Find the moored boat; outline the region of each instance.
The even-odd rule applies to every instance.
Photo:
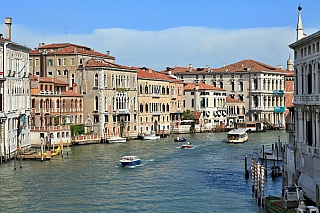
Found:
[[[261,150],[259,154],[258,152],[258,157],[261,159],[265,160],[282,161],[282,152],[278,151],[278,154],[276,149],[272,150],[273,149],[268,149],[264,150]]]
[[[243,143],[247,141],[248,139],[248,133],[247,133],[245,128],[240,128],[238,129],[234,129],[228,132],[227,135],[227,142],[230,143]]]
[[[141,162],[141,160],[136,156],[125,156],[121,158],[120,161],[120,162],[123,167],[128,166],[135,166],[140,164]]]
[[[160,139],[160,135],[156,135],[155,131],[151,131],[150,134],[151,135],[144,135],[143,138],[145,140],[155,140]]]
[[[118,137],[110,137],[112,138],[107,138],[107,142],[110,143],[125,143],[126,142],[126,138]]]

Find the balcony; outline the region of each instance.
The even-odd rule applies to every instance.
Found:
[[[172,94],[171,97],[171,99],[176,99],[177,97],[177,95],[176,94]]]
[[[160,98],[160,93],[152,93],[152,97],[155,98]]]
[[[161,113],[161,111],[154,111],[153,110],[152,115],[160,115]]]
[[[298,104],[311,105],[316,105],[320,104],[320,95],[318,94],[309,94],[305,95],[295,95],[294,102],[294,104]]]
[[[128,109],[117,109],[116,111],[116,115],[123,115],[130,114],[130,110]]]

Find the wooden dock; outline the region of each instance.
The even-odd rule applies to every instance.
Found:
[[[43,156],[43,159],[42,156],[37,152],[28,152],[21,154],[17,155],[17,159],[28,160],[42,160],[40,159],[46,160],[50,160],[51,158],[51,151],[47,151]]]

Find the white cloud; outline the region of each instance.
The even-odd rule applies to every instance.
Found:
[[[288,56],[293,51],[287,46],[295,41],[296,33],[295,29],[289,27],[273,28],[260,28],[233,30],[212,29],[203,27],[184,27],[172,28],[160,31],[143,31],[117,28],[103,29],[97,29],[91,34],[65,35],[61,34],[55,35],[44,35],[40,33],[32,31],[18,25],[13,25],[12,37],[15,42],[26,45],[32,49],[42,42],[49,43],[55,42],[56,43],[67,42],[88,46],[100,52],[105,52],[110,49],[111,55],[116,56],[116,63],[128,66],[146,66],[158,70],[162,70],[169,66],[187,66],[191,63],[195,67],[203,67],[207,65],[211,67],[220,67],[224,64],[230,64],[245,59],[253,59],[273,66],[282,65],[285,69]]]

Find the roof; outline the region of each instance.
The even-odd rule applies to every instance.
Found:
[[[213,85],[209,85],[201,82],[196,83],[190,82],[186,83],[185,82],[184,90],[186,91],[195,90],[196,88],[196,86],[198,86],[198,90],[214,90],[225,91],[224,89],[212,86]]]
[[[250,59],[246,59],[248,60],[244,60],[218,68],[212,68],[208,67],[202,68],[197,68],[181,67],[177,66],[173,68],[166,67],[168,68],[161,73],[167,73],[170,71],[174,74],[187,74],[185,75],[211,73],[211,72],[215,73],[228,72],[234,73],[239,72],[276,72],[285,73],[289,72],[280,68],[275,67]],[[191,73],[190,71],[191,68]]]
[[[64,54],[68,55],[73,54],[78,54],[94,56],[103,57],[108,58],[115,59],[115,57],[95,51],[92,49],[88,47],[80,45],[68,43],[60,43],[56,44],[55,43],[46,45],[43,44],[38,47],[37,47],[29,52],[30,55],[41,55],[43,51],[45,51],[47,55],[51,55]]]
[[[121,65],[118,64],[105,61],[99,61],[97,60],[91,59],[87,61],[85,67],[87,68],[91,68],[89,67],[94,68],[112,68],[125,69],[129,69],[134,70],[130,67],[129,67]]]
[[[238,100],[227,96],[226,98],[226,102],[229,103],[244,103],[244,101]]]
[[[155,71],[154,70],[143,67],[144,68],[136,68],[138,72],[137,73],[137,78],[140,79],[147,79],[158,80],[162,80],[172,82],[179,82],[183,83],[183,80],[177,79],[175,77],[169,76],[159,72]]]
[[[30,76],[30,81],[37,81],[41,83],[51,83],[63,85],[68,85],[68,83],[64,81],[60,80],[56,78],[44,77]]]

